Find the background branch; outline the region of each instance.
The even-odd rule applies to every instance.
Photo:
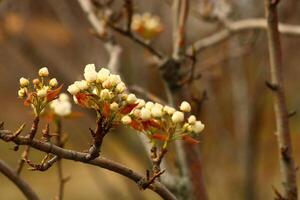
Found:
[[[37,195],[27,183],[15,172],[7,165],[4,161],[0,160],[0,172],[13,182],[22,192],[26,197],[27,199],[32,200],[39,200],[39,198]]]

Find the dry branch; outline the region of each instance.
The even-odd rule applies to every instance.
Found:
[[[32,200],[39,200],[39,198],[37,195],[27,183],[15,172],[7,165],[4,161],[0,160],[0,172],[3,174],[13,182],[22,192],[26,197],[27,199]]]
[[[11,141],[18,145],[28,145],[35,149],[39,150],[46,153],[51,153],[61,158],[76,161],[100,167],[117,173],[126,177],[139,184],[144,180],[146,180],[146,178],[129,168],[121,164],[115,162],[103,157],[99,157],[92,160],[87,160],[86,157],[89,154],[70,150],[64,149],[54,144],[48,142],[44,142],[36,140],[35,139],[31,140],[28,138],[20,136],[13,138],[9,136],[13,133],[8,130],[0,130],[0,139],[7,142]],[[164,199],[169,200],[175,200],[177,199],[164,185],[157,181],[153,181],[155,182],[148,187],[148,188],[155,192],[159,195]]]
[[[297,188],[296,173],[296,168],[294,162],[293,154],[292,145],[289,126],[289,115],[285,99],[285,92],[283,86],[283,68],[281,46],[280,35],[278,25],[277,5],[280,1],[269,0],[265,0],[265,12],[268,24],[267,30],[270,66],[271,83],[276,88],[272,89],[273,97],[273,103],[275,112],[276,124],[276,134],[277,138],[280,157],[280,163],[283,182],[284,190],[284,199],[291,200],[298,200]]]

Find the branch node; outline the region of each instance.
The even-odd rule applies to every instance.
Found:
[[[279,89],[279,88],[278,84],[272,83],[268,81],[265,81],[266,86],[272,91],[278,91]]]

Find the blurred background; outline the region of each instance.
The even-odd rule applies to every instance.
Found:
[[[204,181],[210,199],[271,199],[275,196],[271,186],[281,189],[281,183],[276,138],[274,134],[275,128],[271,93],[264,83],[269,79],[268,68],[268,55],[265,31],[254,30],[236,34],[225,41],[200,52],[197,57],[196,71],[201,74],[201,78],[193,83],[190,87],[192,94],[198,97],[207,96],[196,113],[206,126],[201,136],[199,147],[202,156]],[[33,117],[29,108],[23,106],[23,102],[17,98],[18,82],[20,77],[34,78],[39,68],[46,66],[52,75],[65,84],[64,92],[69,84],[82,77],[84,66],[89,63],[94,63],[98,66],[106,66],[110,58],[102,41],[91,34],[91,27],[77,1],[59,0],[45,0],[41,1],[27,0],[0,0],[0,109],[0,121],[5,121],[5,127],[12,130],[16,129],[21,123],[26,122],[28,130]],[[69,161],[63,161],[64,174],[71,177],[65,188],[65,199],[160,199],[157,195],[148,190],[141,192],[130,180],[108,171]],[[120,35],[115,34],[117,41],[123,49],[121,56],[121,76],[128,86],[136,85],[166,100],[161,77],[150,54],[136,44]],[[150,166],[142,145],[136,133],[126,129],[119,129],[106,136],[102,152],[103,155],[124,164],[141,173]],[[285,85],[288,107],[291,112],[300,109],[300,88],[299,77],[300,37],[282,36]],[[166,54],[172,54],[172,30],[170,1],[152,0],[134,0],[135,11],[142,13],[147,11],[159,16],[165,28],[161,35],[151,42],[155,47]],[[91,140],[88,129],[94,126],[94,116],[75,104],[72,109],[83,113],[81,118],[64,121],[63,130],[70,136],[65,148],[80,150],[88,149]],[[188,45],[199,39],[208,36],[219,30],[219,24],[194,14],[201,11],[201,1],[192,1],[186,31]],[[42,199],[52,199],[57,193],[57,170],[55,166],[45,172],[35,172],[24,170],[22,175],[38,193]],[[232,0],[227,2],[231,7],[231,19],[235,20],[259,17],[264,17],[264,3],[259,0]],[[300,1],[282,1],[279,7],[281,23],[300,25]],[[300,116],[296,115],[289,119],[296,163],[300,163]],[[9,180],[0,174],[0,199],[24,199],[24,197]],[[0,141],[0,158],[8,162],[11,166],[16,167],[21,151],[16,152],[12,151],[12,145]],[[33,150],[30,157],[38,162],[43,155]],[[170,152],[167,156],[171,161],[174,153]],[[116,5],[122,5],[123,0],[116,1]],[[300,180],[298,175],[298,185]]]

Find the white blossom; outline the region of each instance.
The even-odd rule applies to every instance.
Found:
[[[46,67],[44,67],[40,69],[38,73],[39,75],[39,76],[43,77],[47,77],[49,74],[48,68]]]
[[[112,111],[116,111],[119,107],[118,103],[114,102],[110,104],[110,108]]]
[[[95,71],[88,71],[84,73],[84,77],[87,82],[95,82],[97,79],[97,72]]]
[[[136,102],[137,100],[136,96],[133,94],[129,94],[127,97],[127,102],[130,104],[132,104]]]
[[[127,115],[125,116],[123,116],[121,120],[122,123],[128,125],[126,124],[130,124],[132,121],[131,117]]]
[[[159,106],[155,105],[155,106],[151,108],[151,112],[152,116],[158,118],[162,116],[162,108]]]
[[[85,66],[84,73],[91,72],[96,72],[95,64],[88,64]]]
[[[193,126],[193,130],[195,133],[199,133],[203,130],[205,126],[204,125],[201,121],[196,121],[194,125]]]
[[[184,114],[183,113],[179,111],[175,111],[172,116],[172,118],[171,118],[174,123],[179,123],[184,121]]]
[[[108,79],[109,75],[110,75],[110,71],[109,70],[105,68],[101,68],[97,74],[97,82],[100,82],[101,83]]]
[[[122,82],[121,82],[117,84],[116,88],[115,88],[118,93],[123,93],[126,89],[126,87],[124,83]]]
[[[25,97],[26,93],[26,89],[24,88],[22,88],[18,90],[18,96],[21,98]]]
[[[191,124],[194,124],[196,121],[196,117],[193,115],[192,115],[188,118],[188,122]]]
[[[109,100],[111,95],[110,96],[110,91],[108,89],[105,89],[101,90],[100,94],[100,98],[103,100]]]
[[[80,88],[78,87],[74,84],[73,84],[69,86],[67,90],[67,91],[73,95],[75,95],[80,92]]]
[[[37,96],[40,97],[45,97],[47,94],[47,89],[45,88],[43,88],[37,91]]]
[[[58,84],[58,82],[56,78],[52,78],[49,82],[49,85],[52,87],[56,87]]]
[[[190,112],[191,110],[191,106],[188,102],[184,101],[183,101],[180,106],[180,110],[184,112]]]
[[[150,109],[154,106],[154,103],[150,101],[149,101],[145,104],[145,108]]]
[[[147,120],[151,118],[151,114],[150,110],[146,108],[142,108],[141,111],[140,116],[142,120]]]
[[[27,87],[29,84],[29,80],[23,77],[21,77],[19,81],[21,87]]]

